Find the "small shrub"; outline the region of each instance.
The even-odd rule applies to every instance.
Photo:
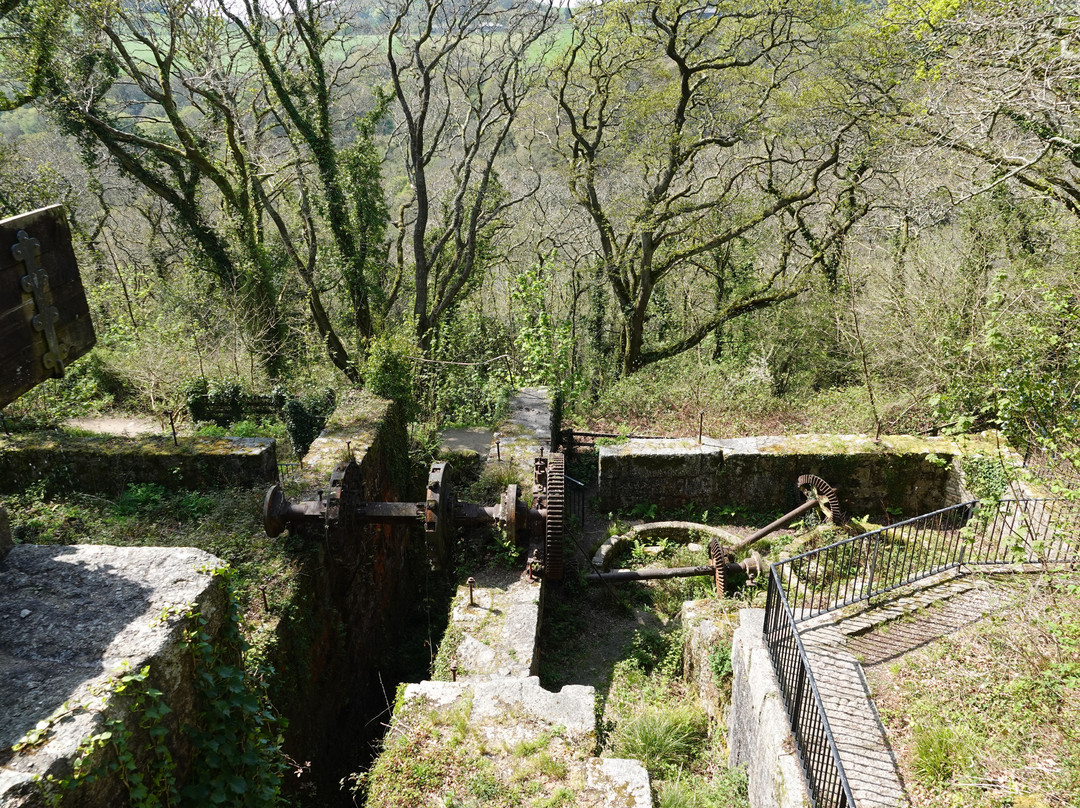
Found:
[[[725,643],[721,642],[712,648],[709,654],[709,661],[710,667],[717,681],[721,681],[733,674],[733,668],[731,652],[731,647]]]
[[[482,471],[478,480],[470,488],[468,492],[467,501],[478,502],[495,502],[499,501],[507,487],[512,484],[518,484],[523,494],[525,486],[521,478],[521,472],[518,466],[512,462],[488,464]]]
[[[289,438],[297,457],[302,458],[307,452],[311,444],[318,436],[336,405],[336,396],[334,390],[326,390],[325,392],[287,400],[282,407],[282,418]]]
[[[117,501],[114,510],[118,515],[129,516],[154,510],[160,507],[166,492],[162,486],[154,483],[144,483],[142,484],[129,484]]]
[[[627,658],[633,661],[643,672],[647,674],[658,668],[666,669],[674,667],[671,655],[677,651],[681,662],[681,642],[676,644],[672,640],[672,634],[666,634],[657,628],[645,628],[635,632],[628,649]]]
[[[964,457],[961,461],[961,466],[966,482],[967,487],[975,497],[981,500],[995,500],[1000,499],[1010,481],[1009,475],[998,458],[972,457]]]
[[[187,521],[197,519],[211,513],[216,505],[215,498],[199,492],[191,491],[183,494],[179,497],[174,506],[177,519],[181,521]]]

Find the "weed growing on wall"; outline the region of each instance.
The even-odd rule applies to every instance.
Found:
[[[105,719],[102,730],[82,740],[69,778],[44,777],[39,783],[48,806],[69,806],[81,788],[107,777],[117,777],[123,785],[131,808],[192,808],[209,805],[227,808],[272,808],[281,804],[280,785],[285,766],[280,749],[283,721],[270,711],[260,680],[244,667],[239,608],[229,571],[215,570],[213,575],[222,577],[228,611],[218,637],[211,636],[208,616],[190,610],[178,613],[189,624],[183,633],[184,650],[192,659],[192,680],[197,694],[197,711],[193,722],[172,729],[168,716],[173,712],[162,691],[153,686],[149,665],[110,678],[99,693],[118,707]],[[178,746],[174,732],[187,737],[193,746],[193,761],[187,781],[180,784],[173,750]],[[17,752],[41,742],[51,727],[41,726],[14,748]],[[167,609],[161,619],[177,617],[177,613]]]
[[[968,490],[978,499],[986,501],[992,501],[1000,499],[1005,492],[1010,481],[1010,475],[999,458],[992,458],[972,456],[964,456],[961,460],[961,466]]]

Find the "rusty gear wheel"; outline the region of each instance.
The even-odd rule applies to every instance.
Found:
[[[797,487],[810,498],[816,499],[826,521],[837,523],[841,520],[841,512],[838,498],[835,489],[823,479],[813,474],[803,474],[797,480]]]
[[[714,580],[717,598],[721,599],[725,597],[727,583],[726,564],[727,550],[721,546],[718,539],[714,537],[710,539],[708,547],[709,557],[714,569]]]
[[[546,505],[544,575],[548,579],[561,580],[563,576],[563,541],[565,533],[565,456],[559,452],[550,455],[546,471]]]
[[[326,497],[325,522],[327,529],[336,528],[341,536],[352,536],[356,528],[355,523],[359,504],[363,499],[363,482],[360,467],[353,459],[338,465],[331,475],[330,484]]]
[[[450,482],[451,468],[447,462],[433,462],[430,468],[426,496],[424,519],[425,537],[427,545],[429,562],[433,569],[441,569],[445,562],[448,551],[448,544],[453,540],[454,534],[453,516],[455,502]]]

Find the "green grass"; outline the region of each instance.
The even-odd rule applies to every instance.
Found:
[[[703,751],[707,734],[707,720],[705,714],[687,705],[682,705],[674,709],[668,709],[661,706],[650,707],[620,724],[612,737],[612,750],[617,756],[640,760],[653,778],[664,778],[695,762]]]
[[[977,808],[1005,805],[1016,795],[1038,796],[1030,805],[1080,806],[1080,579],[1052,573],[1045,576],[1018,576],[1004,588],[1010,602],[997,614],[906,655],[886,669],[870,671],[878,703],[915,806],[962,805]]]

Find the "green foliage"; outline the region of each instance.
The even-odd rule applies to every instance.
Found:
[[[990,501],[1000,499],[1011,480],[1011,476],[1000,458],[968,456],[963,456],[961,460],[961,468],[964,474],[966,486],[977,499]]]
[[[707,783],[695,778],[685,777],[680,774],[673,779],[661,782],[657,787],[659,808],[749,808],[749,801],[747,796],[748,782],[747,771],[743,768],[723,769],[713,782]]]
[[[707,736],[707,721],[704,713],[686,706],[679,706],[673,709],[649,708],[640,714],[621,723],[612,737],[612,748],[618,756],[640,760],[653,778],[668,776],[693,762],[702,753]]]
[[[719,642],[710,651],[708,657],[710,669],[717,681],[721,681],[729,677],[733,674],[733,668],[731,650],[731,646],[723,642]]]
[[[424,362],[420,369],[418,400],[424,419],[464,425],[490,425],[496,422],[506,410],[512,390],[517,386],[506,359],[498,358],[511,353],[511,340],[505,325],[478,308],[459,307],[444,320],[434,344],[431,362]]]
[[[678,631],[664,631],[653,628],[645,628],[636,631],[624,656],[646,674],[657,671],[665,675],[673,675],[682,671],[683,634]]]
[[[912,730],[913,746],[913,767],[920,777],[932,784],[940,784],[949,781],[953,776],[967,772],[972,766],[971,740],[961,728],[940,723],[917,724]]]
[[[544,273],[544,264],[539,264],[514,276],[510,292],[516,328],[514,344],[522,378],[520,384],[558,386],[568,372],[572,352],[569,323],[556,325],[553,321],[548,301],[552,291],[553,272]]]
[[[336,405],[336,396],[333,390],[327,390],[323,393],[315,393],[287,400],[282,407],[282,418],[296,456],[302,458],[307,452],[311,444],[318,436]]]
[[[152,483],[133,484],[128,485],[114,506],[115,513],[121,516],[128,516],[142,512],[154,511],[159,508],[166,493],[165,489],[160,485]]]
[[[229,609],[220,640],[214,641],[209,632],[209,619],[203,615],[194,615],[194,626],[184,634],[197,672],[195,680],[202,706],[196,726],[189,730],[199,761],[181,792],[186,804],[234,806],[238,808],[267,808],[280,804],[280,785],[285,766],[280,750],[283,720],[274,714],[268,705],[261,678],[244,669],[243,655],[246,645],[240,632],[240,609],[232,591],[231,579],[226,577]]]
[[[420,352],[419,348],[405,336],[392,333],[385,333],[374,340],[369,347],[367,359],[362,373],[365,388],[375,395],[398,403],[403,408],[403,417],[410,421],[417,413],[416,391],[417,387],[416,357]]]
[[[69,418],[90,415],[130,402],[134,394],[134,389],[97,355],[92,352],[66,367],[64,377],[59,379],[48,379],[21,397],[9,407],[8,412],[13,415],[33,418],[37,422],[50,425],[56,425]]]

